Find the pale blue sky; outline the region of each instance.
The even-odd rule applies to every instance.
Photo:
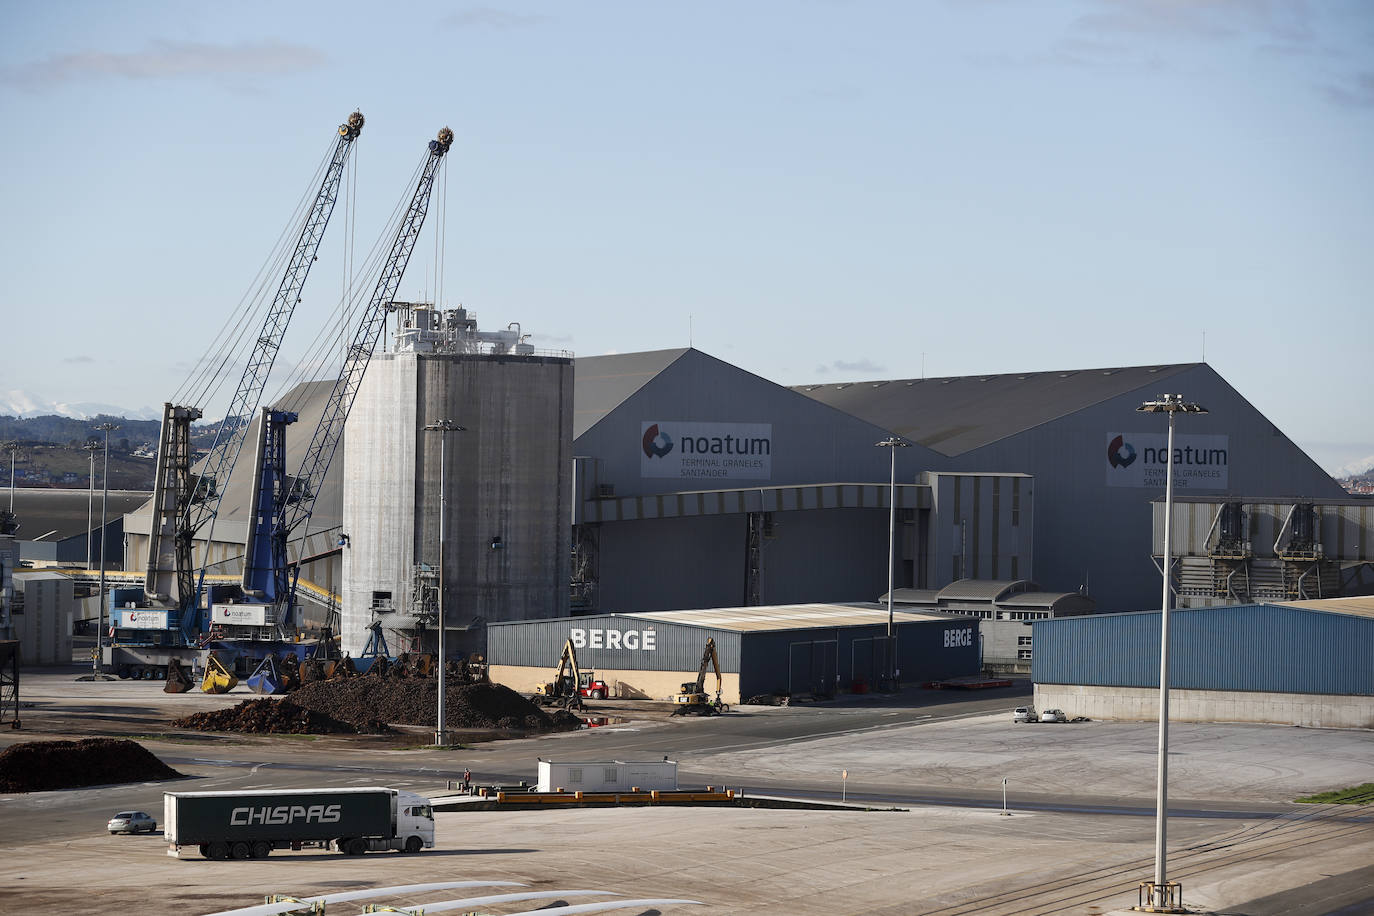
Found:
[[[1374,453],[1369,349],[1374,250],[1374,2],[1250,0],[583,3],[64,3],[0,2],[0,112],[4,117],[0,303],[7,328],[0,385],[50,399],[143,407],[167,400],[250,284],[349,110],[360,107],[368,121],[355,152],[357,261],[376,238],[438,127],[454,128],[444,212],[434,211],[401,290],[412,299],[434,289],[435,227],[441,223],[444,304],[468,306],[488,329],[519,321],[536,345],[595,355],[694,345],[781,384],[916,376],[931,376],[1197,361],[1205,359],[1328,470]],[[341,201],[287,342],[282,366],[305,351],[344,287],[345,204]]]

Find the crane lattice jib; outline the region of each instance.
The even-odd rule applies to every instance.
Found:
[[[216,515],[230,472],[236,463],[248,429],[258,410],[264,388],[295,306],[300,301],[301,293],[335,205],[348,156],[364,124],[363,114],[355,110],[338,129],[338,139],[322,182],[238,387],[202,469],[201,477],[210,484],[200,500],[190,502],[182,527],[185,536],[192,536]]]
[[[309,518],[363,377],[385,323],[387,305],[393,301],[426,217],[432,188],[439,165],[452,144],[453,132],[445,126],[429,144],[428,155],[408,210],[402,220],[391,250],[346,354],[343,367],[326,404],[297,476],[302,499],[283,506],[278,528],[288,534]]]

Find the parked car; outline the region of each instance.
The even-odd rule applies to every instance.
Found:
[[[1040,714],[1039,721],[1043,723],[1063,723],[1069,721],[1067,716],[1061,709],[1047,709]]]
[[[1036,721],[1036,714],[1034,709],[1030,707],[1019,707],[1014,709],[1012,719],[1013,723],[1027,723]]]
[[[122,833],[132,834],[141,832],[152,833],[157,829],[157,823],[155,819],[146,813],[139,811],[127,811],[116,814],[107,824],[107,828],[112,835]]]

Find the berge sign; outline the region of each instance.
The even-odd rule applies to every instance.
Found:
[[[1105,461],[1107,486],[1124,487],[1165,487],[1169,464],[1168,437],[1166,433],[1109,433],[1107,435]],[[1173,452],[1174,486],[1179,489],[1228,489],[1229,437],[1225,435],[1176,435]]]
[[[575,649],[620,649],[656,651],[656,634],[653,629],[637,630],[623,630],[595,628],[571,628],[569,637]]]
[[[642,478],[730,479],[771,480],[772,437],[770,424],[682,422],[680,421],[642,421],[640,444]]]

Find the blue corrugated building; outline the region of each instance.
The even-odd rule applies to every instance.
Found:
[[[1374,597],[1172,610],[1170,614],[1170,719],[1185,721],[1252,721],[1328,727],[1374,727]],[[1158,719],[1161,614],[1157,611],[1036,621],[1033,626],[1034,659],[1032,669],[1037,706],[1063,708],[1069,715],[1096,718]]]

